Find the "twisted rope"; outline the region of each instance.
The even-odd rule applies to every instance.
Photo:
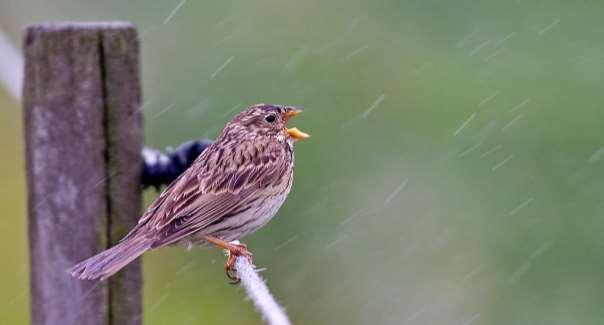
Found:
[[[235,268],[237,275],[241,280],[240,284],[245,290],[247,295],[263,318],[269,325],[289,325],[291,323],[284,311],[284,309],[279,305],[271,294],[265,282],[257,272],[254,266],[250,263],[249,259],[243,256],[239,256],[236,260],[235,264]]]

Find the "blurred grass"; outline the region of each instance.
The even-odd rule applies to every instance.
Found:
[[[187,1],[167,24],[162,24],[179,1],[150,3],[139,0],[127,2],[27,1],[0,4],[0,23],[16,40],[25,22],[44,20],[133,20],[141,30],[147,144],[156,147],[175,145],[191,138],[214,137],[237,108],[260,102],[300,104],[308,110],[294,124],[313,136],[296,147],[296,187],[276,219],[247,240],[271,287],[296,323],[464,324],[601,324],[604,320],[602,271],[604,163],[595,153],[604,146],[604,97],[601,78],[604,72],[604,47],[600,35],[604,22],[602,2],[397,1],[366,2],[360,1],[221,1]],[[223,257],[219,251],[172,248],[145,255],[145,322],[151,324],[231,323],[256,324],[261,322],[238,288],[226,284],[222,269]],[[0,301],[4,301],[0,320],[10,324],[27,322],[28,314],[23,162],[20,109],[2,93],[0,99],[3,186],[1,200],[5,215],[0,240],[2,254],[11,262],[0,272]],[[155,193],[147,192],[146,203]]]
[[[16,103],[10,100],[4,90],[0,88],[0,149],[2,153],[2,159],[0,159],[0,171],[2,178],[0,189],[0,205],[3,209],[3,220],[0,224],[0,255],[4,260],[0,281],[0,302],[0,322],[7,323],[24,323],[29,321],[28,308],[29,300],[28,293],[29,283],[27,261],[27,244],[25,211],[26,203],[26,192],[25,185],[23,141],[21,135],[21,113]]]

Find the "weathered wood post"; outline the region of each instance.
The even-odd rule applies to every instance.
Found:
[[[141,178],[142,120],[140,109],[140,95],[137,33],[135,27],[127,23],[84,24],[80,23],[35,24],[28,28],[24,46],[25,60],[25,76],[23,94],[24,107],[28,193],[28,226],[30,250],[31,304],[32,324],[137,324],[141,322],[141,268],[138,262],[130,264],[126,269],[107,281],[95,282],[74,279],[65,271],[73,264],[115,244],[136,221],[140,212]]]

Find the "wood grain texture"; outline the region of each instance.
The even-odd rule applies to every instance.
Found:
[[[118,28],[104,28],[102,35],[102,53],[104,65],[104,86],[105,92],[107,156],[108,186],[108,197],[110,226],[108,234],[109,246],[113,246],[135,226],[141,213],[141,178],[143,164],[141,154],[143,144],[142,115],[140,108],[140,90],[138,55],[139,49],[136,29],[132,26],[122,26]],[[111,324],[141,324],[141,260],[135,260],[109,280],[109,293]]]
[[[142,121],[139,109],[140,93],[138,70],[138,46],[135,28],[129,24],[84,24],[63,23],[34,25],[28,28],[24,46],[26,64],[23,97],[25,121],[26,159],[28,190],[28,228],[30,249],[31,304],[32,324],[140,324],[141,301],[140,292],[140,265],[136,263],[123,272],[120,276],[105,282],[82,281],[71,278],[66,270],[75,263],[99,252],[117,241],[136,220],[140,213],[140,178],[142,138]]]

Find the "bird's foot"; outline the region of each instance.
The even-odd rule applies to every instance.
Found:
[[[225,272],[227,277],[232,280],[231,284],[236,284],[240,282],[240,278],[237,277],[235,268],[234,268],[236,260],[239,256],[245,256],[252,264],[252,253],[247,249],[247,245],[240,243],[228,243],[232,246],[226,249],[228,254],[227,257],[227,261],[225,264]]]
[[[227,261],[225,265],[226,276],[234,282],[231,283],[236,284],[240,282],[240,279],[236,276],[236,272],[234,267],[237,257],[241,256],[245,256],[252,264],[252,253],[247,249],[247,245],[243,244],[238,241],[228,242],[210,235],[204,237],[207,241],[219,247],[224,249],[227,253]]]

